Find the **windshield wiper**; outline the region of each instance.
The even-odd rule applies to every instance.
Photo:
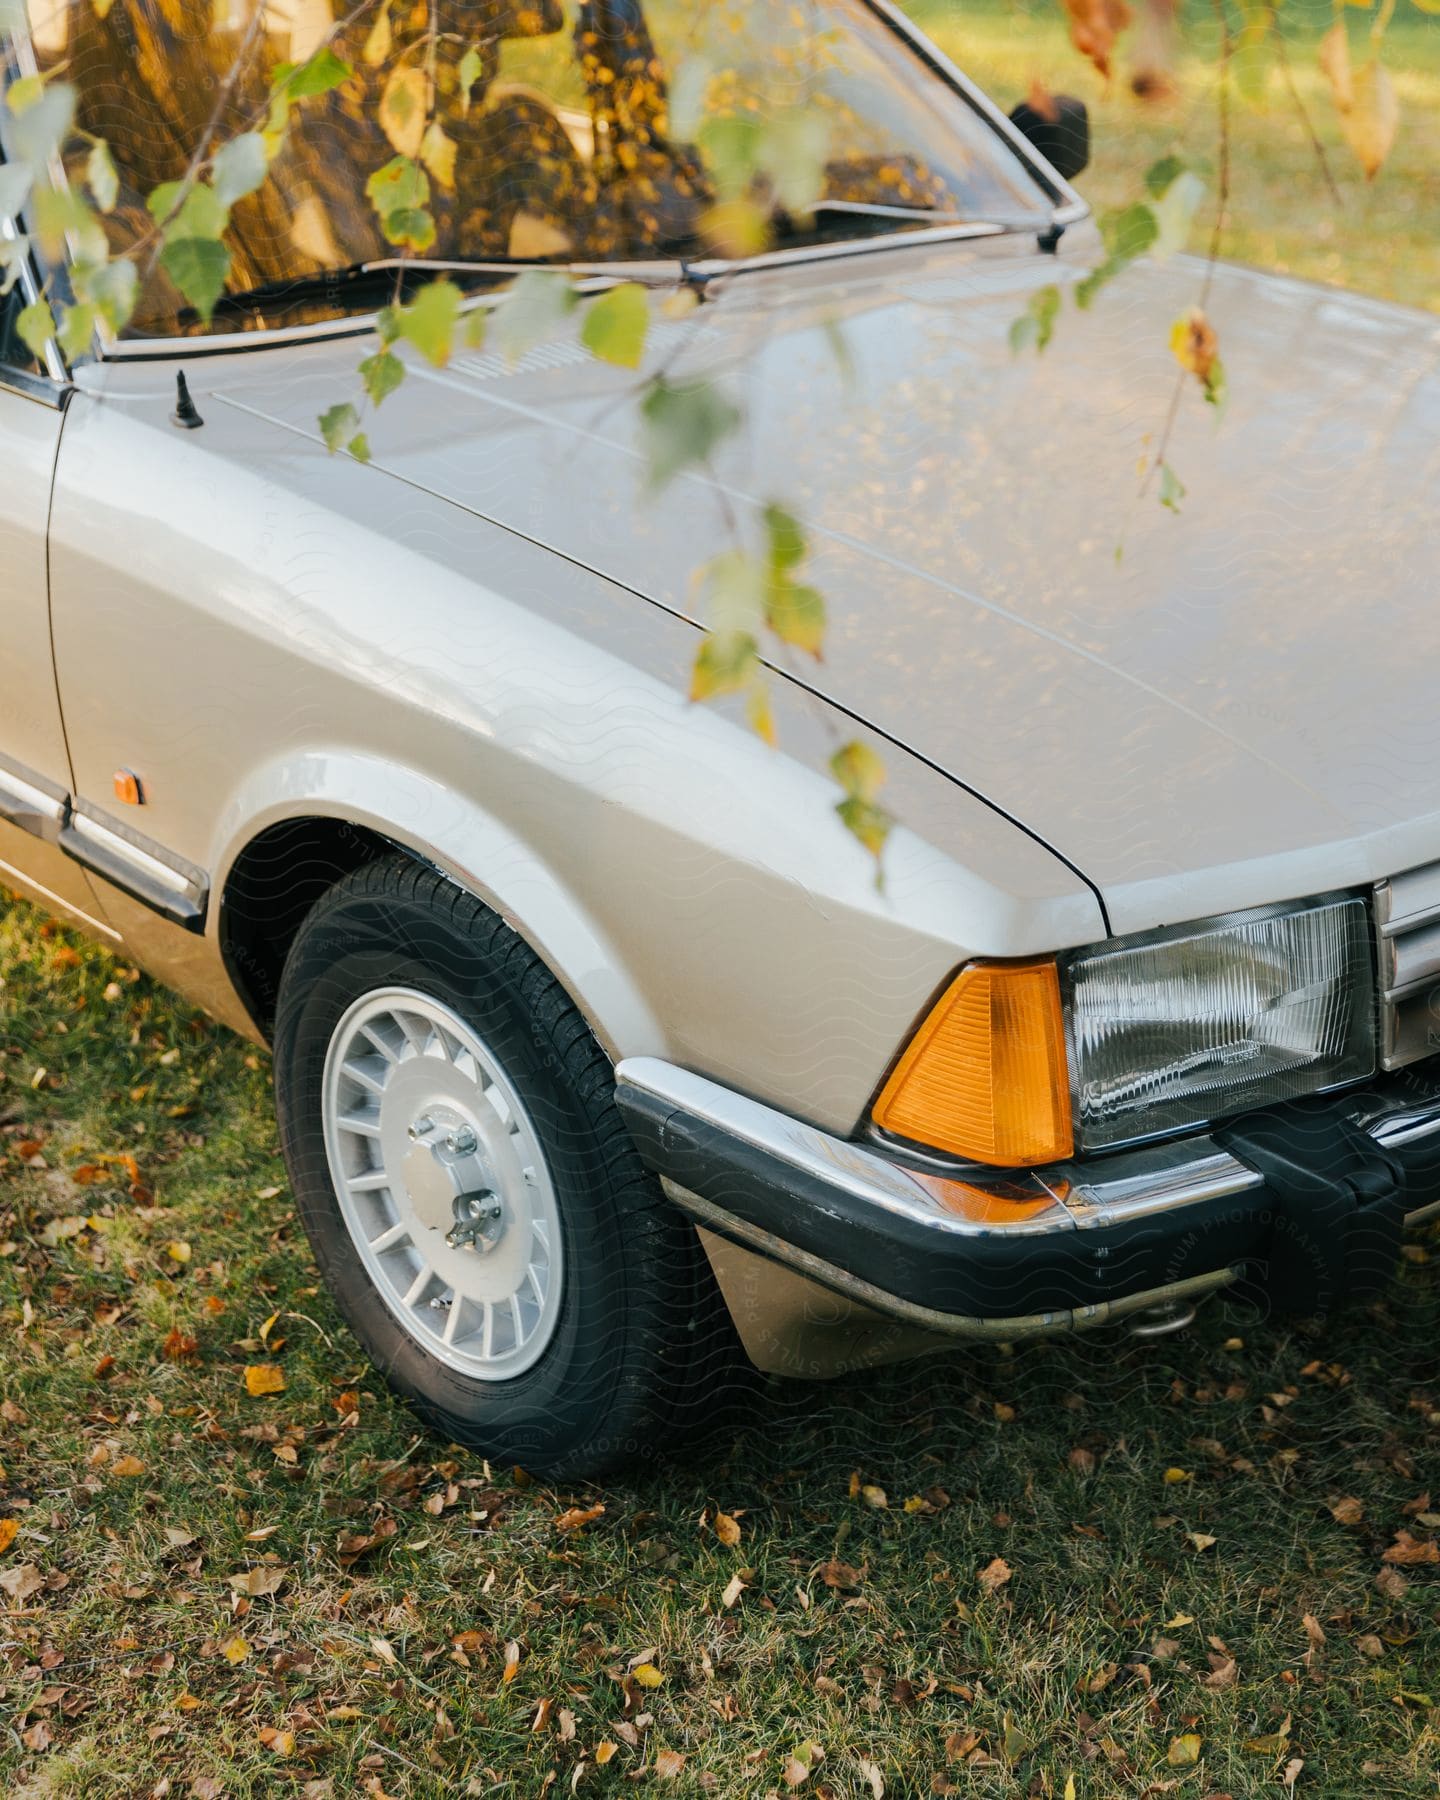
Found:
[[[361,261],[308,274],[275,279],[239,292],[223,294],[216,303],[215,312],[243,310],[268,303],[299,304],[328,301],[339,306],[353,293],[387,292],[394,289],[398,275],[403,285],[411,274],[425,277],[440,269],[503,282],[528,268],[559,267],[526,259],[435,263],[409,257]]]

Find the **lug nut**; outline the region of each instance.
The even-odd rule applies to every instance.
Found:
[[[408,1135],[413,1142],[429,1134],[434,1128],[434,1121],[429,1115],[423,1115],[413,1120],[408,1129]]]
[[[450,1132],[446,1139],[446,1148],[450,1153],[458,1155],[469,1155],[477,1148],[478,1140],[475,1131],[468,1125],[463,1125]]]

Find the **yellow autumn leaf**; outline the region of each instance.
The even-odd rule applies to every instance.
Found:
[[[1343,21],[1337,20],[1323,36],[1318,49],[1318,63],[1329,84],[1337,109],[1343,113],[1351,107],[1354,99],[1348,35]]]
[[[596,1746],[593,1758],[598,1766],[605,1766],[616,1754],[618,1747],[616,1743],[607,1739],[602,1739]]]
[[[1163,1479],[1166,1484],[1173,1485],[1184,1483],[1193,1479],[1192,1473],[1183,1469],[1171,1466],[1164,1471]]]
[[[166,1244],[166,1252],[173,1261],[182,1265],[188,1263],[191,1258],[191,1247],[189,1243],[181,1240],[174,1240]]]
[[[393,37],[388,5],[379,12],[363,47],[362,56],[366,64],[372,68],[381,66],[388,60],[392,47]]]
[[[1203,1741],[1202,1737],[1195,1733],[1185,1733],[1173,1739],[1168,1748],[1166,1760],[1171,1766],[1184,1767],[1194,1765],[1199,1759]]]
[[[643,1662],[630,1672],[638,1685],[648,1689],[658,1688],[665,1681],[662,1673],[653,1663]]]
[[[12,1518],[0,1518],[0,1555],[8,1550],[18,1534],[19,1528],[19,1522]]]
[[[514,1640],[508,1640],[505,1646],[505,1656],[502,1677],[502,1685],[511,1683],[518,1674],[521,1658],[520,1644]]]
[[[223,1645],[221,1653],[225,1659],[233,1665],[237,1665],[245,1660],[250,1654],[250,1646],[247,1640],[240,1635],[230,1639]]]
[[[137,1477],[145,1473],[145,1465],[140,1459],[132,1454],[119,1457],[112,1466],[111,1473],[116,1476],[127,1478]]]
[[[277,1366],[272,1364],[246,1365],[244,1372],[246,1390],[253,1398],[282,1393],[286,1386],[283,1371]]]
[[[425,133],[430,104],[430,85],[422,69],[412,66],[396,68],[390,75],[382,92],[378,110],[379,122],[391,144],[399,155],[413,159],[419,152]]]
[[[740,1544],[742,1535],[740,1523],[734,1516],[721,1512],[717,1512],[714,1521],[715,1536],[724,1544],[732,1547]]]
[[[453,189],[455,182],[456,144],[446,133],[438,121],[432,121],[425,130],[420,146],[419,155],[424,167],[442,188]]]
[[[1340,112],[1341,130],[1368,180],[1373,180],[1387,159],[1396,139],[1399,121],[1398,97],[1389,72],[1373,57],[1353,76],[1353,95],[1351,105]]]

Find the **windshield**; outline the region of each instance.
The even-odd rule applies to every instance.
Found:
[[[220,305],[208,330],[225,331],[374,310],[374,296],[349,284],[321,294],[310,277],[400,255],[370,179],[428,118],[454,149],[427,158],[434,240],[409,246],[429,259],[571,263],[741,254],[761,246],[726,228],[727,211],[765,215],[769,242],[805,243],[916,228],[930,222],[1036,220],[1047,199],[1001,137],[860,0],[369,0],[272,0],[257,14],[249,0],[30,0],[33,44],[41,69],[62,72],[79,93],[71,163],[78,180],[91,135],[107,140],[119,175],[119,201],[105,219],[113,253],[135,255],[144,282],[129,336],[205,331],[152,254],[157,229],[144,201],[162,183],[183,180],[197,148],[264,125],[276,67],[301,64],[328,45],[351,71],[336,87],[293,104],[263,184],[230,211],[228,296],[266,289],[265,299]],[[816,177],[802,201],[786,195],[786,137]],[[782,174],[753,161],[755,135],[764,134]],[[397,69],[412,89],[411,117],[397,117]],[[287,282],[308,283],[290,307],[274,291]]]

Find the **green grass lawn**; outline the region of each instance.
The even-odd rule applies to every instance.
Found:
[[[1382,52],[1398,91],[1401,114],[1395,150],[1373,183],[1367,184],[1340,132],[1330,90],[1317,62],[1317,45],[1335,16],[1328,0],[1286,0],[1279,10],[1294,87],[1326,153],[1341,198],[1335,205],[1277,59],[1271,62],[1263,109],[1236,102],[1233,118],[1233,199],[1222,251],[1227,256],[1302,277],[1336,283],[1440,312],[1440,18],[1399,0]],[[1175,99],[1159,104],[1140,102],[1129,93],[1123,49],[1110,87],[1071,49],[1058,6],[1051,0],[911,0],[907,9],[960,65],[1008,110],[1037,76],[1053,91],[1076,92],[1090,106],[1095,159],[1077,185],[1097,209],[1138,198],[1144,170],[1161,156],[1177,150],[1205,174],[1216,193],[1218,39],[1210,0],[1184,0],[1185,40]],[[1346,6],[1355,67],[1364,59],[1370,13]],[[1208,249],[1214,206],[1197,216],[1192,248]]]
[[[1323,1331],[1278,1328],[1214,1305],[1186,1335],[1147,1348],[1115,1333],[1063,1345],[968,1352],[824,1387],[776,1385],[761,1397],[754,1425],[695,1464],[558,1493],[423,1436],[359,1356],[317,1280],[284,1185],[265,1060],[125,967],[13,902],[0,917],[0,1515],[0,1788],[5,1795],[540,1794],[660,1788],[678,1795],[1066,1795],[1272,1796],[1295,1764],[1302,1795],[1434,1796],[1440,1728],[1440,1569],[1431,1558],[1440,1498],[1440,1291],[1433,1251],[1414,1245],[1392,1297]],[[246,1369],[278,1368],[283,1391],[252,1396]],[[601,1506],[590,1524],[564,1530],[566,1509]],[[738,1544],[716,1535],[717,1510],[738,1522]]]
[[[1322,1330],[1270,1325],[1216,1304],[1183,1336],[1146,1347],[1115,1333],[1067,1344],[963,1353],[824,1387],[772,1386],[743,1436],[694,1464],[558,1493],[423,1436],[368,1369],[318,1284],[277,1155],[267,1061],[115,961],[0,898],[0,1794],[20,1796],[616,1794],[812,1795],[1141,1796],[1436,1796],[1440,1784],[1440,1290],[1433,1242],[1413,1244],[1391,1298]],[[1318,8],[1297,28],[1293,67],[1340,173],[1344,206],[1333,209],[1281,91],[1268,117],[1240,116],[1232,255],[1428,305],[1440,304],[1440,23],[1408,11],[1391,31],[1405,114],[1394,160],[1370,189],[1352,173],[1313,65]],[[1129,197],[1145,164],[1176,144],[1198,156],[1211,144],[1207,64],[1192,59],[1170,111],[1102,92],[1045,11],[915,0],[925,23],[1007,105],[1037,73],[1092,100],[1099,156],[1085,189],[1100,205]],[[283,1390],[252,1396],[246,1369],[278,1368]],[[566,1510],[603,1507],[587,1525],[563,1529]],[[716,1511],[738,1522],[738,1544],[716,1535]]]

